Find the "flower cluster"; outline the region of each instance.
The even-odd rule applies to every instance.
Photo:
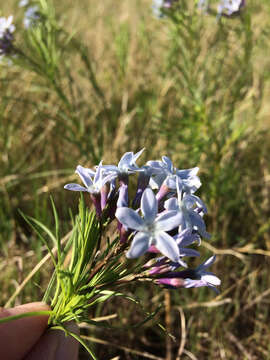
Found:
[[[155,283],[174,288],[183,287],[187,288],[205,286],[215,288],[221,281],[214,275],[206,270],[215,260],[214,256],[209,259],[195,269],[188,268],[185,258],[200,256],[199,252],[189,246],[196,244],[200,245],[201,237],[209,238],[203,217],[207,212],[205,204],[195,193],[201,184],[198,174],[198,167],[181,170],[175,167],[172,162],[167,156],[163,156],[161,160],[147,162],[144,166],[140,167],[136,164],[144,149],[137,153],[129,152],[124,154],[117,165],[105,165],[101,162],[94,170],[78,165],[75,171],[79,176],[84,186],[73,183],[65,185],[65,189],[89,193],[95,207],[98,219],[103,223],[117,219],[120,243],[129,248],[126,254],[127,258],[137,258],[147,253],[151,256],[155,254],[161,254],[147,261],[143,268],[144,275],[152,279]],[[137,175],[137,185],[135,195],[130,200],[131,186],[128,177]],[[178,271],[181,267],[186,269]]]
[[[5,55],[9,55],[15,52],[15,49],[13,45],[14,37],[15,26],[13,23],[13,17],[12,15],[7,18],[3,17],[0,17],[0,61]],[[38,4],[33,4],[28,0],[21,0],[19,3],[19,7],[25,8],[24,21],[23,19],[24,27],[27,29],[31,27],[35,26],[40,19],[40,10]]]
[[[26,9],[24,15],[24,21],[23,19],[24,27],[27,29],[32,27],[35,26],[40,19],[40,10],[38,5],[36,4],[34,4],[32,5],[29,0],[21,0],[19,3],[19,7],[22,7]]]
[[[227,16],[229,17],[233,15],[238,14],[241,9],[245,6],[245,0],[219,0],[219,2],[217,6],[217,11],[218,17],[223,16]],[[209,0],[199,0],[198,3],[198,8],[204,12],[208,12],[207,11],[209,7]]]
[[[0,19],[0,58],[4,56],[5,55],[12,53],[13,49],[13,42],[14,38],[13,34],[15,30],[15,27],[13,23],[12,25],[13,20],[13,16],[9,16],[8,18],[2,17]]]
[[[227,16],[229,17],[239,13],[239,12],[245,5],[245,0],[219,0],[219,2],[217,5],[217,10],[218,17],[223,16]],[[153,12],[156,17],[162,17],[163,15],[163,11],[167,9],[170,9],[174,3],[178,2],[178,0],[153,0],[153,2],[152,6]],[[197,5],[199,10],[200,10],[206,14],[209,8],[209,0],[198,0]]]

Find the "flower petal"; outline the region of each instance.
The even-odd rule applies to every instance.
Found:
[[[171,210],[178,211],[179,209],[179,207],[177,199],[173,197],[174,198],[171,198],[165,201],[164,206],[165,209],[167,210]]]
[[[127,253],[126,256],[128,258],[136,258],[142,255],[148,250],[149,246],[149,237],[146,233],[140,232],[138,232],[134,237],[134,238],[132,242],[131,247]]]
[[[221,280],[218,277],[211,273],[206,272],[206,273],[201,276],[201,280],[205,281],[208,284],[215,286],[219,286],[221,284]]]
[[[216,294],[219,294],[219,290],[214,286],[213,285],[202,280],[197,280],[191,279],[187,278],[189,279],[185,279],[185,287],[187,288],[191,288],[204,287],[206,286],[213,290]]]
[[[199,257],[200,255],[200,253],[194,249],[184,248],[180,248],[180,255],[184,257]]]
[[[119,170],[117,166],[115,165],[102,165],[102,168],[105,169],[106,173],[113,172],[119,173]]]
[[[158,203],[154,193],[153,192],[150,188],[147,188],[143,193],[141,201],[141,210],[144,217],[145,222],[148,224],[152,224],[154,221],[158,211]]]
[[[164,181],[165,185],[168,186],[169,189],[171,189],[175,190],[177,186],[176,183],[176,177],[177,179],[176,175],[168,175],[166,179]]]
[[[189,217],[194,228],[195,226],[200,235],[206,238],[210,238],[212,236],[206,231],[206,227],[204,222],[200,215],[193,211],[189,211]]]
[[[201,240],[199,234],[195,233],[192,233],[192,229],[188,228],[184,230],[179,234],[175,237],[174,237],[178,245],[178,246],[183,247],[189,246],[195,242],[197,242],[199,246],[201,242]]]
[[[174,239],[169,235],[165,232],[161,231],[156,234],[156,243],[155,245],[158,250],[164,255],[174,262],[178,262],[179,260],[179,249]]]
[[[171,173],[173,174],[174,170],[174,169],[171,159],[166,156],[162,156],[162,160],[165,165],[166,165],[166,169]]]
[[[151,167],[159,170],[160,171],[164,170],[163,165],[162,167],[162,162],[158,160],[159,161],[153,160],[155,161],[151,160],[149,161],[147,161],[146,165],[150,166]]]
[[[115,215],[118,220],[126,227],[135,230],[143,230],[144,228],[144,223],[143,219],[139,216],[137,212],[132,209],[125,207],[122,207],[118,208]]]
[[[132,166],[133,155],[134,157],[133,152],[126,152],[122,157],[119,162],[118,164],[118,168],[121,169],[127,169],[131,164]]]
[[[163,182],[166,178],[166,174],[162,173],[160,173],[151,177],[150,182],[149,184],[152,189],[159,189],[161,186]],[[155,172],[155,168],[153,168],[154,170]]]
[[[182,218],[182,216],[180,212],[172,210],[173,211],[168,211],[163,214],[156,219],[156,224],[160,230],[165,231],[169,231],[179,226],[181,222]]]
[[[93,180],[92,182],[91,176],[94,176],[95,174],[95,172],[90,169],[82,167],[83,166],[78,165],[76,169],[75,173],[79,175],[82,181],[86,187],[89,187],[93,185]]]
[[[192,193],[196,192],[200,187],[201,186],[201,182],[198,176],[194,176],[194,177],[188,179],[184,179],[183,182],[184,187],[185,191],[188,191]]]
[[[104,171],[104,169],[102,169],[102,162],[102,160],[96,168],[96,172],[95,173],[93,182],[95,183],[99,183],[97,182],[101,181],[102,177],[102,170]]]
[[[209,267],[214,263],[216,259],[216,255],[214,255],[212,256],[196,268],[196,271],[200,271],[205,269]]]
[[[193,168],[181,170],[177,170],[176,173],[181,179],[187,179],[191,177],[196,176],[199,170],[199,167],[195,167]]]
[[[143,149],[142,149],[133,155],[133,164],[135,164],[135,163],[145,149],[144,147]]]
[[[80,185],[73,183],[69,183],[71,184],[66,184],[64,187],[65,189],[73,191],[79,191],[88,192],[88,189],[84,188],[86,187],[83,187]]]

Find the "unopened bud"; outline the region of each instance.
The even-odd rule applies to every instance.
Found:
[[[185,279],[175,278],[163,278],[155,280],[155,284],[156,283],[160,285],[164,285],[169,287],[176,288],[185,287],[186,282]]]

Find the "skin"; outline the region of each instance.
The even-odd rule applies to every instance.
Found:
[[[48,317],[44,315],[42,316],[33,316],[13,321],[6,323],[0,324],[0,359],[11,360],[59,360],[63,359],[68,360],[78,360],[78,342],[74,339],[70,337],[66,337],[63,331],[47,329]],[[8,309],[0,309],[0,318],[36,311],[46,311],[51,309],[45,303],[37,302],[22,305]],[[67,330],[74,333],[79,334],[79,330],[76,324],[71,322],[66,325]]]

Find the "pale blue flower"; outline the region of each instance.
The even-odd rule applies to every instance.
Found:
[[[196,257],[200,256],[199,252],[193,249],[190,249],[186,247],[189,246],[197,242],[199,246],[201,242],[201,240],[200,236],[196,233],[192,232],[192,230],[190,229],[185,229],[178,234],[174,237],[174,238],[179,248],[180,255],[181,259],[183,257]]]
[[[138,152],[134,154],[133,152],[126,152],[122,157],[119,162],[117,166],[115,165],[103,165],[102,168],[108,173],[113,173],[117,176],[126,175],[134,173],[141,170],[140,169],[136,163],[137,160],[144,150],[145,149],[143,149]]]
[[[206,231],[206,227],[201,215],[196,211],[198,208],[202,210],[202,214],[206,213],[206,207],[204,203],[197,196],[190,194],[183,193],[180,189],[177,181],[177,198],[171,198],[164,202],[164,206],[166,210],[173,210],[179,212],[181,219],[179,228],[179,232],[180,232],[186,229],[195,230],[202,236],[208,238],[210,237],[210,234]]]
[[[195,278],[196,279],[186,279],[186,286],[184,286],[188,288],[192,287],[196,287],[207,286],[212,288],[216,291],[218,290],[214,287],[221,285],[221,280],[211,272],[205,270],[209,267],[215,262],[216,258],[216,256],[214,255],[208,259],[194,270]]]
[[[7,18],[3,17],[0,17],[0,38],[3,38],[7,32],[11,34],[12,33],[15,31],[15,27],[13,23],[12,25],[13,20],[13,16],[12,15]]]
[[[84,187],[80,185],[72,183],[64,186],[65,189],[75,191],[79,191],[88,192],[92,194],[96,194],[100,193],[101,190],[104,185],[114,179],[115,176],[113,174],[105,175],[104,171],[103,171],[101,163],[100,163],[95,172],[92,170],[81,166],[77,166],[75,173],[77,173],[85,186]]]
[[[206,286],[211,288],[218,293],[218,291],[215,286],[219,286],[221,283],[220,279],[211,272],[206,271],[207,268],[212,265],[216,258],[215,256],[212,256],[202,264],[195,269],[188,269],[183,271],[166,273],[163,278],[158,279],[155,281],[157,284],[161,284],[169,287],[176,288],[181,287],[186,288],[199,287]]]
[[[120,184],[119,195],[117,206],[119,207],[128,206],[128,175],[142,170],[137,166],[136,161],[145,149],[143,149],[138,152],[134,154],[133,152],[126,152],[119,161],[118,166],[114,165],[103,165],[102,168],[104,169],[105,173],[113,176],[119,179]]]
[[[176,263],[179,259],[179,249],[176,242],[166,231],[170,231],[178,226],[180,222],[180,218],[178,212],[174,211],[168,211],[159,216],[158,215],[158,203],[154,193],[149,187],[144,192],[141,199],[141,210],[143,217],[142,219],[137,212],[132,209],[125,207],[118,208],[116,212],[116,218],[127,228],[138,231],[135,235],[130,248],[127,254],[127,257],[134,258],[141,256],[153,245],[164,255]]]
[[[173,166],[172,162],[167,156],[163,156],[161,161],[148,161],[147,164],[149,166],[156,172],[151,178],[150,182],[150,186],[154,189],[159,189],[163,184],[170,189],[176,190],[176,181],[178,178],[179,185],[183,191],[194,193],[201,185],[200,179],[197,175],[199,168],[197,167],[189,169],[180,170]]]

